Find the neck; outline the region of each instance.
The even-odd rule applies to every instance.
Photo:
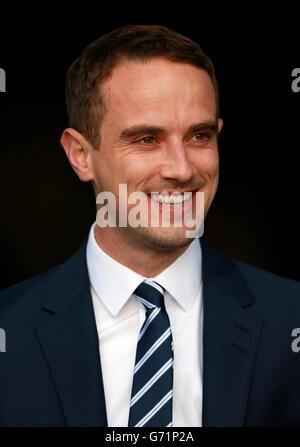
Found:
[[[100,248],[108,255],[115,260],[134,271],[145,277],[151,278],[159,274],[175,261],[188,247],[192,239],[185,245],[180,247],[164,249],[154,249],[153,246],[149,246],[140,244],[135,244],[123,237],[115,231],[108,231],[113,229],[108,227],[102,228],[96,225],[95,228],[95,239]]]

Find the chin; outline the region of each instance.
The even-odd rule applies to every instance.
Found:
[[[185,234],[187,228],[176,228],[161,228],[151,229],[151,231],[144,231],[150,229],[140,228],[135,229],[143,231],[136,231],[136,241],[143,242],[144,246],[150,247],[157,250],[166,251],[175,250],[189,245],[195,238],[187,238]]]

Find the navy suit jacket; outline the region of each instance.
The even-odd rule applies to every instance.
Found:
[[[203,426],[253,426],[300,425],[300,354],[292,350],[292,329],[300,327],[300,283],[277,276],[226,257],[208,247],[201,239],[203,258],[202,268],[204,317],[203,340]],[[0,327],[6,331],[6,352],[0,352],[0,426],[107,426],[106,410],[97,332],[86,260],[86,241],[77,253],[64,263],[38,276],[15,285],[0,293]]]

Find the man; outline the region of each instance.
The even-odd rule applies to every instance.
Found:
[[[228,426],[295,425],[300,423],[300,371],[297,337],[300,324],[300,284],[230,259],[212,250],[199,238],[201,223],[197,209],[198,197],[202,197],[203,215],[207,215],[218,186],[218,139],[223,123],[219,116],[218,89],[212,62],[193,41],[161,26],[126,26],[102,37],[87,47],[68,71],[66,89],[70,127],[64,130],[61,142],[70,163],[81,181],[92,181],[97,203],[97,218],[86,241],[77,253],[63,264],[37,277],[10,288],[0,294],[0,324],[6,335],[6,353],[1,353],[0,386],[0,425],[137,426]],[[140,192],[139,225],[132,224],[135,204],[129,196]],[[192,222],[199,231],[193,238],[187,234]],[[126,208],[122,202],[121,185],[125,186]],[[164,225],[165,211],[169,212],[169,225]],[[155,215],[159,218],[155,226],[152,219]]]

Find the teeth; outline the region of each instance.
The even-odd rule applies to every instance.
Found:
[[[155,193],[151,193],[151,197],[155,202],[159,202],[161,204],[171,204],[174,206],[181,206],[183,202],[185,202],[189,201],[192,197],[192,192],[185,192],[182,194],[178,194],[174,195],[174,196],[162,193],[163,194]]]

